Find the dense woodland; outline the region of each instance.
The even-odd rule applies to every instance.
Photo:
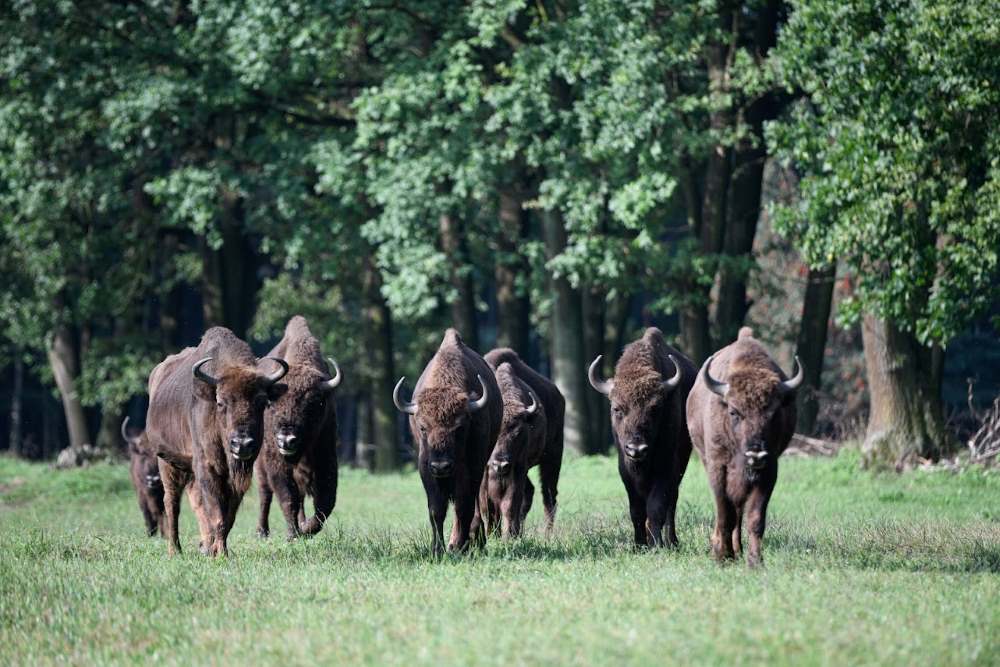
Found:
[[[390,390],[400,374],[414,376],[451,325],[476,349],[508,344],[557,381],[567,399],[566,443],[581,454],[607,451],[611,441],[604,398],[587,387],[587,364],[600,353],[609,361],[645,326],[657,325],[699,364],[749,322],[789,370],[797,352],[806,370],[806,389],[800,391],[799,432],[860,437],[868,464],[893,466],[952,453],[970,427],[956,416],[973,377],[973,404],[983,408],[1000,392],[1000,345],[997,340],[1000,234],[1000,11],[993,0],[595,1],[245,1],[34,2],[8,2],[0,14],[0,446],[34,459],[83,442],[115,451],[123,415],[142,422],[147,374],[162,357],[197,341],[206,326],[224,324],[265,353],[292,314],[303,314],[346,374],[339,393],[343,454],[384,470],[399,466],[408,452]]]

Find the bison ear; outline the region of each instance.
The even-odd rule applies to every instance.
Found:
[[[199,399],[213,403],[216,403],[216,387],[195,377],[192,382],[194,395]]]
[[[269,386],[267,390],[268,399],[271,401],[279,400],[288,390],[288,385],[284,383],[279,382]]]

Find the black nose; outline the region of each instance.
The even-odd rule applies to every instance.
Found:
[[[428,465],[433,476],[438,477],[446,477],[450,475],[454,464],[450,461],[431,461]]]
[[[630,443],[625,446],[625,452],[628,457],[637,460],[641,460],[645,458],[648,452],[649,446],[643,442],[639,442],[637,443]]]
[[[298,449],[297,436],[290,433],[280,433],[275,436],[279,450],[283,453],[288,454],[295,453]]]
[[[496,473],[501,474],[508,472],[510,465],[510,461],[505,459],[495,459],[490,461],[490,466]]]
[[[230,439],[229,444],[231,452],[235,458],[245,460],[249,458],[255,453],[254,438],[247,436],[235,436]]]

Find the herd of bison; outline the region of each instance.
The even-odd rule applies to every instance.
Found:
[[[227,538],[254,472],[260,489],[259,536],[268,537],[270,503],[276,495],[291,538],[318,533],[335,506],[338,479],[336,410],[332,394],[343,378],[333,358],[325,361],[304,317],[290,319],[281,342],[262,360],[227,328],[208,329],[199,345],[169,356],[153,369],[148,382],[149,404],[145,430],[138,434],[121,425],[131,458],[131,473],[149,534],[166,536],[169,554],[179,553],[178,516],[184,491],[199,525],[202,554],[227,554]],[[795,392],[804,375],[797,358],[795,376],[789,379],[748,328],[697,369],[690,359],[666,342],[660,330],[653,328],[625,347],[610,379],[602,379],[600,356],[588,371],[591,386],[609,399],[620,474],[626,490],[636,545],[677,546],[675,518],[679,487],[694,445],[705,467],[717,509],[710,549],[718,560],[735,559],[742,551],[741,535],[744,513],[748,522],[748,565],[759,565],[768,503],[776,482],[779,457],[791,439],[795,417]],[[447,548],[454,552],[484,546],[487,534],[518,537],[535,492],[527,470],[538,465],[546,532],[554,525],[563,448],[564,398],[555,384],[532,369],[510,348],[495,349],[483,356],[465,345],[458,332],[450,328],[415,384],[410,400],[404,398],[405,378],[400,378],[393,391],[395,407],[408,415],[432,529],[434,554],[445,551],[443,528],[449,500],[453,503],[454,521]],[[305,516],[305,496],[313,497],[314,515]]]

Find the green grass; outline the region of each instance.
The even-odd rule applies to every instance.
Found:
[[[319,537],[292,543],[254,538],[257,498],[250,494],[231,537],[231,558],[212,560],[197,555],[194,519],[186,505],[182,512],[183,556],[168,560],[162,539],[145,538],[125,467],[103,466],[64,472],[0,457],[0,664],[147,662],[150,658],[175,663],[371,664],[375,665],[759,663],[802,664],[997,664],[1000,659],[1000,476],[973,470],[960,474],[917,472],[898,477],[858,473],[856,455],[847,451],[833,460],[784,460],[765,542],[766,569],[751,572],[743,565],[718,566],[707,556],[712,504],[699,460],[693,459],[682,487],[679,514],[680,551],[633,551],[624,493],[612,459],[570,459],[564,464],[556,532],[549,540],[539,535],[539,509],[533,510],[525,539],[512,543],[490,542],[487,553],[432,561],[423,492],[414,472],[380,477],[343,469],[336,513]],[[274,507],[271,530],[280,534],[285,523]]]

